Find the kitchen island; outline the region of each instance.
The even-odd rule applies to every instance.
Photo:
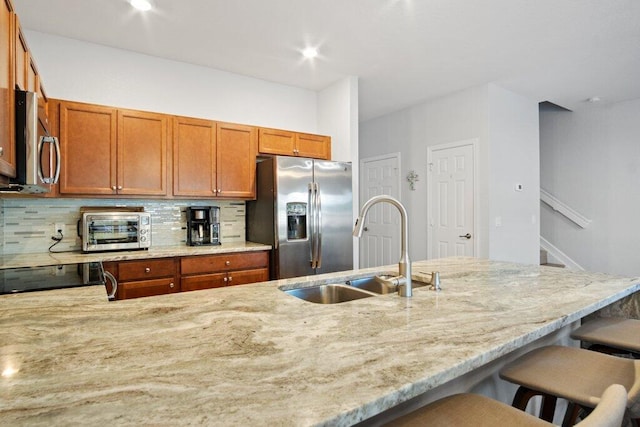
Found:
[[[206,425],[353,425],[415,398],[426,395],[579,321],[582,317],[640,290],[640,279],[467,258],[448,258],[413,263],[414,279],[428,280],[430,271],[440,271],[443,291],[436,292],[424,287],[415,289],[412,299],[389,294],[329,305],[313,304],[283,293],[283,289],[338,282],[350,277],[392,270],[397,267],[368,269],[108,303],[103,289],[97,286],[0,296],[0,417],[6,425],[68,425],[72,424],[153,425],[199,424]]]

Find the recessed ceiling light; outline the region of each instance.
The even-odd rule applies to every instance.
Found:
[[[311,59],[316,57],[318,56],[318,52],[316,48],[310,47],[306,47],[308,48],[303,49],[302,54],[305,58]]]
[[[587,99],[587,102],[592,103],[596,103],[601,101],[601,98],[597,96],[595,96]]]
[[[151,9],[151,3],[147,0],[130,0],[130,4],[135,8],[142,11],[147,11]]]

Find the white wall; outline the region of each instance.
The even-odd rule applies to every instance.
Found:
[[[491,259],[535,264],[539,262],[539,238],[540,234],[539,221],[540,202],[539,159],[539,137],[538,102],[490,84],[489,89],[489,220],[489,255]],[[515,191],[516,184],[522,184],[522,191]],[[496,218],[500,219],[501,225],[497,227]]]
[[[32,31],[26,31],[25,35],[36,60],[48,96],[56,98],[99,104],[246,124],[279,128],[318,134],[317,107],[317,92],[311,91],[189,64]]]
[[[543,204],[541,208],[541,234],[587,270],[630,276],[640,276],[640,233],[638,229],[640,206],[640,145],[637,140],[640,133],[640,99],[609,105],[594,104],[574,112],[543,105],[540,110],[541,170],[541,187],[593,221],[587,229],[581,229]]]
[[[359,202],[359,164],[358,141],[359,136],[358,105],[358,77],[348,77],[320,91],[318,95],[318,133],[332,135],[332,159],[338,161],[352,162],[353,219],[357,218]],[[359,265],[358,241],[354,240],[354,266]]]
[[[480,148],[480,182],[478,188],[480,193],[478,210],[482,224],[487,224],[488,204],[488,193],[486,169],[488,124],[487,97],[487,86],[481,86],[460,92],[429,102],[361,123],[360,128],[360,158],[366,158],[400,151],[402,162],[400,174],[401,178],[401,200],[407,209],[409,217],[410,235],[410,255],[413,260],[426,259],[427,255],[427,153],[426,147],[463,140],[478,139]],[[481,239],[479,256],[488,257],[488,246],[482,238],[487,235],[486,225],[477,234]],[[415,170],[420,178],[415,187],[415,191],[411,191],[405,177],[410,170]]]
[[[506,260],[527,263],[539,263],[539,224],[537,218],[539,207],[538,114],[537,103],[489,83],[362,123],[360,127],[360,157],[365,158],[399,151],[403,160],[401,171],[402,186],[401,199],[408,211],[410,223],[410,254],[413,260],[425,259],[427,255],[427,176],[426,147],[436,145],[474,139],[478,141],[477,202],[478,228],[475,232],[478,243],[478,257]],[[410,170],[415,170],[420,176],[414,191],[410,191],[405,177]],[[516,194],[511,189],[511,182],[524,183],[526,191]],[[499,231],[494,227],[496,215],[501,215],[503,226]]]

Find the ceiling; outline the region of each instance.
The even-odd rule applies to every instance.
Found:
[[[209,67],[311,90],[319,90],[347,76],[358,76],[360,120],[366,120],[460,90],[491,82],[539,101],[549,101],[573,110],[586,106],[586,98],[600,97],[602,105],[640,97],[640,0],[173,0],[153,0],[154,10],[144,13],[133,10],[126,0],[12,0],[24,28]],[[303,59],[299,51],[308,45],[319,48],[320,56],[312,60]]]

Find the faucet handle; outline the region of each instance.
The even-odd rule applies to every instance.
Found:
[[[441,287],[440,274],[440,273],[436,271],[431,273],[431,279],[429,283],[431,285],[429,289],[434,290],[438,291],[442,289]]]

